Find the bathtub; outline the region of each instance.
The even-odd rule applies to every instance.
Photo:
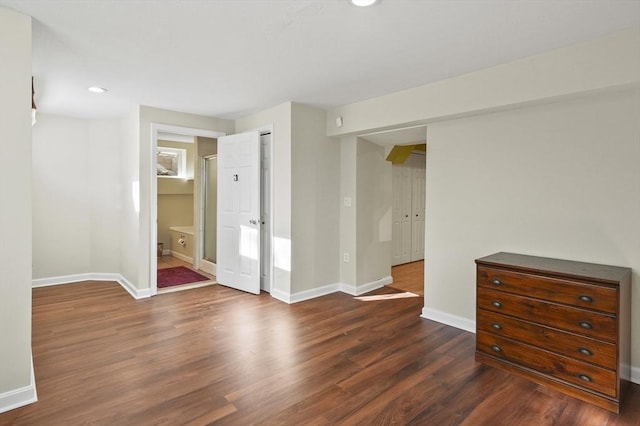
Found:
[[[169,228],[171,239],[171,255],[188,263],[193,263],[194,251],[194,226],[175,226]]]

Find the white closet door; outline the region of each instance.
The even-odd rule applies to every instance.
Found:
[[[411,219],[412,179],[411,166],[406,163],[404,164],[396,164],[392,166],[393,189],[392,222],[392,266],[406,263],[411,261],[411,243],[412,223]]]
[[[425,162],[426,158],[424,155],[416,154],[411,154],[412,166],[412,206],[411,257],[411,261],[416,261],[424,259],[424,254],[425,248],[424,244],[425,238],[425,202],[426,190],[425,186],[426,178],[426,166]]]
[[[401,165],[402,171],[402,197],[403,201],[402,212],[402,228],[401,232],[402,236],[401,257],[401,263],[407,263],[411,261],[412,249],[412,216],[412,167],[410,161],[408,161]]]
[[[392,266],[424,259],[425,221],[425,210],[426,156],[419,154],[411,154],[404,164],[393,165],[392,171],[393,181],[392,231]]]
[[[401,257],[402,251],[402,237],[401,233],[402,225],[402,208],[403,204],[402,191],[402,173],[401,168],[397,165],[392,165],[392,194],[393,198],[392,211],[392,266],[394,266],[402,263]]]

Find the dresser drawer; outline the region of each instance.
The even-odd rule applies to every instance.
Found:
[[[491,312],[478,309],[476,321],[478,330],[491,333],[535,346],[576,359],[595,364],[613,371],[617,368],[616,349],[615,345],[569,333]]]
[[[550,377],[554,377],[577,386],[604,394],[614,398],[617,397],[617,378],[615,372],[573,359],[545,351],[541,349],[487,333],[478,330],[477,337],[477,350],[484,353],[536,371]]]
[[[611,342],[615,342],[617,335],[617,327],[615,317],[586,310],[557,304],[494,290],[479,286],[477,290],[477,309],[483,309],[538,323],[544,325],[577,333],[586,336],[604,340]]]
[[[617,290],[614,288],[577,281],[573,281],[528,274],[481,266],[477,267],[477,282],[479,286],[496,289],[503,291],[547,300],[551,301],[614,314],[617,312]]]

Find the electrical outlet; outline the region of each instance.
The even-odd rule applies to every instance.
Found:
[[[346,263],[350,262],[349,261],[349,253],[347,252],[346,251],[343,255],[343,261]]]

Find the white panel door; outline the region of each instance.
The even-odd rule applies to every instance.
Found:
[[[398,165],[392,165],[392,194],[393,198],[392,211],[392,266],[394,266],[402,263],[402,218],[403,214],[402,209],[403,205],[402,190],[402,186],[403,182],[402,177],[402,167]]]
[[[402,171],[402,194],[403,204],[402,208],[401,251],[401,263],[407,263],[411,261],[411,257],[412,251],[411,247],[412,241],[412,220],[411,216],[412,210],[412,167],[410,161],[408,161],[401,165]]]
[[[425,186],[426,178],[426,171],[425,156],[418,154],[412,154],[412,201],[411,206],[412,212],[411,251],[411,261],[416,261],[424,259],[425,224],[425,202],[426,190]]]
[[[258,131],[218,138],[218,206],[217,273],[216,277],[219,284],[256,294],[260,292],[260,138]]]

